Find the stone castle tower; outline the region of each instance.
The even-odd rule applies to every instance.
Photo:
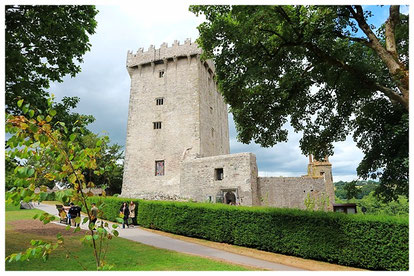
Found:
[[[180,171],[182,162],[189,158],[199,158],[229,154],[228,112],[227,107],[217,89],[214,79],[214,66],[212,62],[200,60],[201,49],[194,43],[187,39],[182,46],[177,40],[170,48],[165,42],[158,50],[151,45],[145,53],[141,47],[136,53],[128,52],[127,57],[127,69],[131,79],[131,84],[127,131],[124,174],[122,190],[122,196],[129,197],[157,199],[174,199],[179,197],[180,191]]]

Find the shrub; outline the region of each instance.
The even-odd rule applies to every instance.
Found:
[[[351,266],[377,270],[408,270],[408,219],[388,216],[352,215],[347,215],[339,213],[273,208],[233,206],[218,204],[178,202],[149,201],[133,199],[138,208],[137,220],[140,226],[181,235],[254,248],[267,251]],[[105,202],[103,209],[105,215],[104,219],[115,221],[122,203],[131,199],[108,197],[92,197],[97,204]]]
[[[54,201],[56,200],[56,196],[55,192],[52,192],[48,194],[45,200],[48,201]]]
[[[390,217],[350,215],[328,212],[313,212],[301,210],[272,208],[231,206],[220,204],[200,204],[175,202],[141,201],[138,213],[138,223],[146,227],[183,235],[254,248],[262,250],[307,258],[345,265],[377,270],[408,270],[408,220]]]

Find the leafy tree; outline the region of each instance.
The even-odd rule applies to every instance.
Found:
[[[48,107],[47,103],[48,93],[44,90],[49,88],[50,81],[62,82],[63,77],[67,75],[73,77],[81,71],[79,63],[83,61],[82,56],[90,49],[89,36],[95,32],[96,25],[95,16],[97,12],[94,6],[80,6],[50,5],[31,6],[21,5],[11,5],[5,7],[5,16],[6,22],[5,37],[6,93],[6,112],[15,114],[22,113],[15,105],[17,100],[22,99],[33,108],[40,110],[44,110]],[[72,105],[76,99],[67,100],[66,104],[72,101]],[[53,110],[65,112],[58,107]]]
[[[366,182],[364,185],[360,185],[358,180],[357,185],[360,186],[361,186],[360,191],[360,193],[357,198],[360,199],[361,199],[365,196],[369,195],[372,192],[376,190],[379,185],[379,183],[371,180],[367,181]]]
[[[81,98],[77,97],[67,97],[65,96],[60,103],[53,102],[52,105],[53,109],[56,110],[56,114],[53,118],[52,122],[57,122],[64,123],[68,130],[69,136],[72,129],[75,128],[80,128],[81,133],[84,135],[91,133],[87,128],[87,126],[95,121],[95,118],[91,115],[85,115],[77,113],[72,111],[72,109],[75,109]]]
[[[376,190],[379,185],[379,182],[376,182],[372,180],[364,181],[366,180],[356,180],[355,183],[355,187],[358,188],[358,192],[356,196],[354,197],[357,199],[361,199],[365,196],[369,195],[371,192]],[[334,183],[335,189],[335,195],[340,199],[348,199],[347,196],[347,192],[345,189],[345,185],[350,185],[349,182],[348,182],[339,181]]]
[[[6,191],[14,187],[15,187],[15,182],[17,178],[15,174],[14,173],[15,168],[18,167],[19,163],[18,160],[9,158],[6,155],[5,162],[5,179]]]
[[[396,200],[391,201],[387,203],[382,202],[376,195],[372,192],[360,200],[356,202],[359,209],[365,206],[366,214],[384,215],[399,216],[407,216],[409,213],[409,205],[407,197],[403,196],[399,196]]]
[[[81,127],[74,128],[69,136],[62,134],[68,132],[65,124],[60,122],[52,124],[53,118],[57,112],[53,108],[53,99],[48,99],[48,108],[41,112],[31,109],[21,112],[28,115],[6,115],[6,132],[12,135],[7,141],[8,149],[5,156],[10,160],[16,159],[24,161],[29,159],[37,161],[46,160],[54,160],[38,163],[22,162],[15,167],[14,172],[21,185],[10,189],[6,194],[6,201],[18,205],[22,199],[25,202],[36,201],[40,202],[47,198],[46,187],[39,182],[42,177],[52,181],[67,181],[71,187],[64,192],[61,199],[65,202],[70,201],[83,207],[87,215],[82,221],[79,216],[74,221],[79,225],[74,229],[74,233],[80,231],[79,223],[88,225],[89,233],[81,238],[82,243],[92,247],[97,269],[107,269],[112,267],[105,262],[108,241],[119,233],[114,229],[118,227],[116,223],[110,227],[108,223],[102,221],[98,224],[92,223],[92,216],[91,207],[88,203],[88,197],[94,195],[86,189],[95,187],[94,183],[86,180],[84,174],[85,170],[91,170],[98,175],[106,171],[97,166],[96,158],[100,151],[101,139],[97,141],[95,145],[88,147],[81,145],[76,138],[81,136]],[[46,260],[53,251],[60,247],[64,247],[64,237],[59,233],[56,242],[49,242],[38,240],[32,240],[30,248],[23,252],[12,254],[6,258],[6,261],[23,261],[41,257]],[[40,216],[33,217],[38,218],[45,224],[56,219],[53,215],[44,213]],[[22,107],[24,99],[18,101],[18,106]],[[40,188],[40,193],[35,193],[36,186]],[[70,225],[65,230],[71,230]],[[102,204],[99,209],[103,208]]]
[[[346,194],[346,198],[349,200],[353,198],[356,198],[360,192],[357,186],[356,185],[356,181],[351,181],[346,183],[343,188]]]
[[[400,14],[398,6],[390,6],[387,21],[377,30],[366,22],[372,14],[359,6],[191,6],[190,10],[196,14],[205,14],[207,21],[198,26],[200,37],[197,41],[204,51],[202,57],[214,59],[218,86],[233,114],[239,139],[243,143],[255,142],[265,147],[287,140],[288,131],[282,127],[289,120],[294,130],[304,132],[299,146],[304,154],[314,154],[317,159],[333,154],[333,142],[345,140],[348,134],[353,133],[353,138],[365,155],[358,167],[357,172],[363,179],[380,177],[381,183],[377,191],[386,200],[394,199],[400,194],[408,196],[408,108],[409,90],[408,15]]]
[[[85,178],[95,183],[97,187],[105,187],[110,194],[121,193],[123,174],[123,160],[124,156],[123,155],[122,146],[117,144],[109,145],[110,141],[108,136],[99,137],[95,133],[90,133],[81,137],[81,143],[86,147],[91,147],[100,142],[100,152],[98,153],[96,158],[98,167],[103,169],[102,174],[97,175],[93,173],[93,170],[88,170],[84,172]]]
[[[68,139],[74,130],[78,131],[80,135],[89,135],[91,132],[85,127],[96,119],[92,115],[81,115],[77,113],[71,112],[71,109],[76,107],[76,106],[79,101],[79,97],[64,97],[61,103],[50,102],[53,111],[51,117],[50,115],[45,118],[52,125],[57,124],[61,125],[65,131],[60,134],[66,137],[63,139]],[[15,177],[16,172],[14,170],[17,164],[24,166],[45,167],[49,167],[54,166],[54,159],[47,156],[42,156],[38,159],[34,159],[33,157],[28,157],[27,159],[18,161],[17,159],[10,160],[6,158],[7,165],[6,174],[6,190],[10,189],[13,187],[18,187],[25,186],[24,182],[21,178]],[[56,183],[45,175],[47,170],[43,170],[44,174],[38,174],[37,181],[41,183],[49,188],[53,188]],[[33,117],[35,111],[30,108],[30,104],[22,104],[22,113]],[[10,144],[15,146],[17,142],[13,140],[6,144],[6,150],[10,148]]]

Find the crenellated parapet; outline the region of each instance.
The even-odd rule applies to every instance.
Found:
[[[191,39],[186,39],[183,45],[176,39],[172,45],[173,46],[168,47],[168,43],[164,42],[157,50],[154,45],[150,45],[147,51],[144,51],[144,48],[139,48],[137,52],[133,53],[132,51],[127,51],[127,63],[126,61],[127,68],[136,68],[140,66],[161,63],[165,63],[168,61],[176,61],[180,58],[187,58],[189,59],[194,56],[198,56],[202,53],[202,49],[195,42],[191,42]],[[214,74],[215,69],[213,64],[209,59],[205,63]]]

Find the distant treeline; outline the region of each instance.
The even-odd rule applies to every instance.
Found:
[[[373,191],[379,186],[379,182],[371,180],[357,180],[355,184],[359,191],[355,197],[357,199],[361,199],[366,196],[370,194]],[[348,182],[340,181],[334,183],[335,189],[335,196],[340,199],[345,200],[347,199],[347,193],[345,187]]]
[[[389,202],[385,202],[375,195],[375,190],[379,185],[381,183],[371,180],[361,181],[356,181],[348,182],[340,181],[334,183],[336,199],[336,203],[357,203],[357,212],[360,213],[364,210],[366,214],[377,215],[400,216],[408,216],[409,212],[409,206],[408,197],[399,195],[397,199]],[[351,191],[348,195],[352,195],[349,199],[347,196],[347,192]]]

